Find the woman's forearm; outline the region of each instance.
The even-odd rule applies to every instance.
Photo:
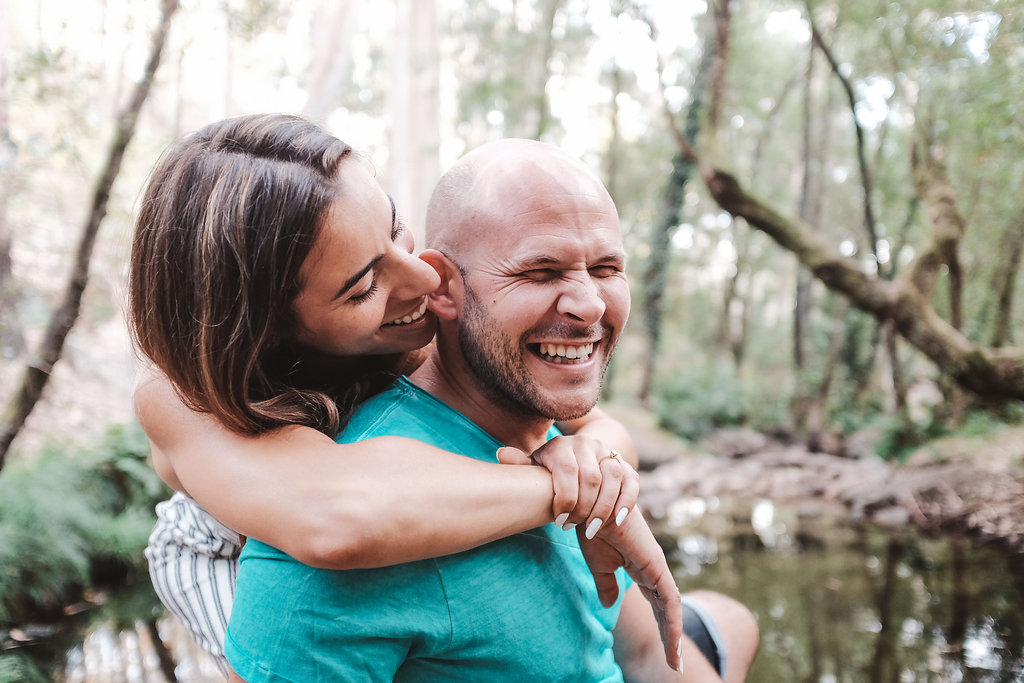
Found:
[[[231,529],[278,547],[306,564],[327,568],[377,567],[457,552],[550,522],[552,518],[552,477],[545,468],[485,463],[450,453],[407,438],[383,437],[341,446],[317,431],[295,425],[253,438],[230,432],[212,418],[186,409],[165,380],[159,377],[145,383],[136,391],[136,412],[153,445],[155,460],[165,464],[160,469],[166,480],[195,498],[199,504]]]

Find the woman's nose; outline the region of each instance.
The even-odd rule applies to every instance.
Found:
[[[410,299],[424,296],[436,290],[440,283],[440,278],[435,269],[417,256],[410,253],[402,252],[400,256],[402,268],[396,269],[397,281],[394,286],[399,295]]]

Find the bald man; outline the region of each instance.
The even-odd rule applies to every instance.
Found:
[[[553,681],[689,680],[742,681],[756,648],[757,630],[751,614],[726,597],[708,593],[687,600],[688,636],[682,636],[680,599],[662,554],[638,510],[573,531],[550,525],[451,556],[371,570],[328,571],[306,567],[268,546],[250,542],[243,554],[234,609],[225,647],[230,664],[244,681]],[[427,211],[427,251],[422,255],[441,275],[441,285],[428,304],[440,321],[435,348],[420,368],[359,408],[338,441],[348,442],[384,435],[408,436],[466,456],[493,462],[500,447],[513,446],[529,454],[557,433],[553,423],[586,415],[597,402],[606,366],[629,313],[629,293],[617,212],[602,183],[580,162],[547,145],[527,140],[502,140],[468,153],[440,180]],[[601,467],[628,467],[613,451]]]

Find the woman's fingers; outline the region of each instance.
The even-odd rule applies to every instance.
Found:
[[[579,468],[571,437],[557,437],[548,441],[531,455],[533,462],[548,469],[552,475],[554,493],[553,508],[555,523],[563,526],[569,523],[579,523],[579,518],[570,522],[570,518],[578,507],[581,494]]]
[[[601,538],[609,543],[622,557],[626,569],[650,603],[656,617],[668,664],[678,669],[680,640],[683,634],[682,615],[679,592],[662,550],[650,530],[639,509],[634,506],[626,516],[621,526],[606,526]]]
[[[601,487],[594,505],[588,516],[585,529],[586,537],[592,539],[605,523],[614,523],[619,508],[615,505],[622,499],[623,485],[627,478],[627,474],[631,469],[616,452],[612,451],[598,458],[597,463],[601,476]]]
[[[679,669],[681,640],[683,635],[682,618],[682,610],[679,591],[667,570],[655,589],[641,588],[642,594],[647,598],[651,605],[658,624],[667,663],[674,669]]]
[[[639,491],[639,475],[618,453],[592,438],[578,435],[557,437],[549,441],[531,455],[532,461],[547,468],[552,474],[555,497],[554,508],[557,523],[566,527],[582,524],[588,538],[592,538],[605,525],[611,523],[620,524],[635,505]],[[499,449],[498,457],[501,462],[518,463],[518,449]],[[515,451],[506,457],[505,450]]]

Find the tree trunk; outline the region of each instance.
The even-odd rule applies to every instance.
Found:
[[[802,170],[801,191],[798,216],[810,225],[815,224],[810,215],[811,199],[815,192],[813,186],[812,159],[812,114],[813,110],[812,95],[814,54],[813,49],[809,53],[805,74],[804,85],[802,159]],[[808,325],[810,317],[812,277],[807,269],[798,264],[793,313],[793,361],[797,376],[801,376],[805,367],[805,344],[808,334]],[[799,422],[795,425],[799,433],[802,426]],[[801,394],[799,386],[796,394]]]
[[[679,224],[685,193],[685,186],[693,172],[693,165],[689,157],[681,151],[673,156],[671,173],[666,187],[661,220],[655,227],[650,246],[650,256],[642,277],[644,285],[643,294],[644,318],[646,333],[646,349],[638,398],[642,404],[646,404],[650,396],[660,343],[663,302],[672,237]],[[713,55],[714,40],[710,37],[705,43],[705,49],[695,76],[690,103],[685,120],[685,129],[680,134],[690,147],[695,143],[700,127],[700,111],[707,94],[710,71]],[[654,26],[650,24],[653,35]]]
[[[956,208],[955,196],[938,163],[922,164],[914,175],[919,197],[927,209],[932,225],[932,243],[918,255],[904,274],[891,281],[862,271],[855,262],[840,255],[822,240],[803,221],[788,219],[745,189],[733,175],[701,159],[665,102],[666,118],[679,153],[696,165],[714,201],[723,209],[771,237],[779,246],[792,252],[825,286],[847,297],[853,305],[884,323],[891,321],[895,331],[962,387],[989,401],[999,403],[1024,399],[1024,349],[987,348],[971,341],[960,331],[940,317],[931,304],[932,288],[944,259],[950,257],[963,230],[963,222]],[[659,84],[665,88],[664,67],[659,62]],[[928,159],[934,163],[938,155],[929,153]]]
[[[713,59],[709,70],[710,92],[708,115],[708,125],[711,130],[718,130],[721,118],[722,102],[725,92],[725,81],[726,71],[731,45],[731,19],[730,0],[719,0],[714,4],[713,12],[715,27],[715,47],[713,51]]]
[[[307,99],[302,111],[303,115],[319,123],[324,124],[336,105],[343,88],[347,85],[351,64],[351,50],[338,48],[349,45],[355,32],[359,5],[351,0],[340,0],[328,6],[321,6],[314,14],[315,25],[310,27],[313,44],[313,51],[306,84]]]
[[[535,63],[536,70],[533,84],[530,89],[535,95],[535,107],[537,114],[537,125],[535,130],[534,139],[540,140],[546,133],[551,123],[551,115],[549,98],[546,89],[547,83],[550,78],[550,64],[555,48],[554,24],[557,13],[563,4],[563,0],[546,0],[543,6],[544,17],[541,26],[543,30],[542,48],[540,57]]]
[[[1020,349],[991,349],[975,344],[941,318],[916,286],[913,278],[904,277],[891,282],[866,274],[853,262],[839,255],[809,232],[803,224],[785,218],[745,190],[731,174],[707,165],[700,165],[702,176],[712,196],[721,208],[736,216],[745,218],[750,225],[762,231],[784,248],[794,253],[813,274],[829,288],[847,297],[852,304],[883,322],[892,320],[896,331],[963,387],[993,401],[1024,400],[1024,352]],[[924,267],[915,267],[912,272],[921,271]]]
[[[996,297],[996,311],[990,341],[992,347],[997,348],[1013,342],[1011,335],[1011,324],[1013,312],[1013,300],[1017,276],[1020,269],[1022,253],[1024,246],[1024,213],[1008,226],[999,242],[1004,247],[996,252],[998,260],[993,272],[992,289]]]
[[[53,316],[34,359],[29,362],[19,389],[5,411],[3,432],[0,436],[0,469],[2,469],[10,446],[38,401],[54,367],[61,356],[66,338],[78,317],[85,288],[88,280],[90,260],[99,228],[106,213],[111,188],[119,172],[125,151],[135,132],[139,113],[150,92],[166,41],[172,17],[178,6],[177,0],[162,0],[162,17],[153,34],[149,58],[143,77],[136,85],[126,108],[117,121],[115,135],[108,152],[106,163],[94,189],[91,208],[80,238],[71,275],[60,306]]]
[[[440,156],[439,32],[436,0],[396,0],[396,41],[394,61],[394,86],[391,93],[392,124],[388,168],[388,181],[396,203],[409,229],[413,231],[418,244],[423,245],[425,209],[432,189],[440,175]]]
[[[621,124],[619,116],[618,96],[622,91],[622,71],[617,65],[612,64],[609,76],[611,83],[612,94],[609,111],[609,122],[611,133],[608,147],[603,155],[604,165],[603,173],[605,186],[614,203],[619,207],[619,179],[621,135]],[[614,354],[607,367],[602,388],[602,397],[606,400],[610,398],[610,392],[616,372],[617,365]]]
[[[25,351],[25,343],[17,309],[20,296],[19,289],[13,278],[11,250],[12,242],[12,232],[7,219],[7,209],[11,194],[17,149],[10,135],[9,116],[9,79],[6,59],[0,59],[0,358],[16,358]],[[7,55],[4,32],[0,30],[0,55]],[[5,25],[5,5],[0,1],[0,26]]]

